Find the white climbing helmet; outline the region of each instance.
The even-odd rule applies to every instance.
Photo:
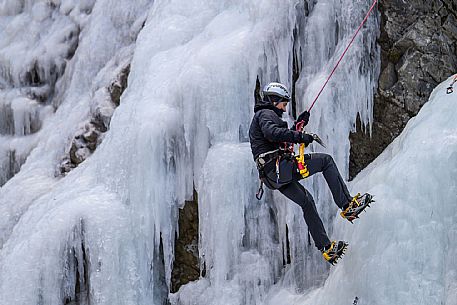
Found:
[[[290,101],[291,98],[288,90],[286,86],[280,83],[276,82],[272,82],[270,83],[264,87],[263,94],[265,96],[276,96]]]

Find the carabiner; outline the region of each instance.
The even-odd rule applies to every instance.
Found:
[[[276,161],[276,170],[277,180],[277,184],[279,184],[280,174],[280,164],[279,160],[280,162],[280,157],[278,157]]]
[[[259,201],[262,199],[264,192],[263,185],[263,181],[260,180],[260,183],[258,191],[256,194],[257,201],[258,199]]]

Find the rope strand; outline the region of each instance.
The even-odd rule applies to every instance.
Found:
[[[371,13],[378,1],[379,0],[374,0],[374,1],[370,9],[354,35],[351,40],[349,44],[346,48],[333,69],[331,73],[328,77],[326,81],[314,100],[308,111],[309,112],[311,111],[318,99],[328,83],[331,78],[338,67],[342,60],[354,41],[361,29],[368,19]]]

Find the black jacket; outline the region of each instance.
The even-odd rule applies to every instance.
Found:
[[[296,143],[300,143],[302,140],[302,136],[299,132],[289,129],[287,123],[281,119],[283,112],[267,102],[261,101],[256,104],[254,110],[255,114],[252,120],[250,127],[249,134],[252,153],[255,161],[260,154],[278,149],[283,142]]]

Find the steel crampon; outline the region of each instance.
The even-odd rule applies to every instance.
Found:
[[[361,214],[364,210],[366,212],[365,208],[370,207],[370,204],[374,202],[373,198],[374,196],[367,193],[363,194],[365,195],[360,195],[360,193],[359,193],[355,196],[354,196],[350,203],[348,207],[340,213],[341,216],[346,219],[350,222],[353,223],[354,220],[359,218],[360,212]]]

